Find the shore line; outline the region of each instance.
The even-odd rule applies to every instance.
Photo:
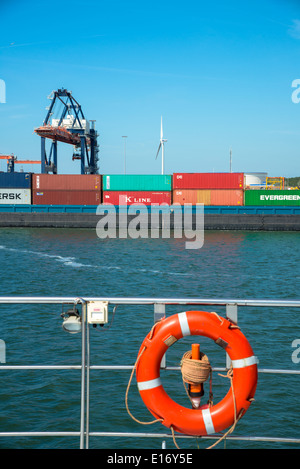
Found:
[[[260,214],[226,213],[204,213],[204,230],[233,230],[278,231],[300,231],[300,216],[296,214],[268,214],[264,213]],[[71,213],[49,212],[0,212],[0,227],[60,228],[96,228],[98,222],[106,216],[94,213]],[[123,220],[117,214],[116,219],[116,228],[123,227],[127,227],[137,215],[127,215],[125,225]],[[150,216],[147,224],[143,228],[148,229],[152,228],[161,229],[163,228],[165,221],[163,214],[159,214],[156,226],[151,225]],[[185,225],[186,230],[188,228],[192,230],[196,230],[196,215],[192,214],[190,220],[190,226]],[[178,219],[174,220],[173,214],[170,214],[170,229],[175,229]]]

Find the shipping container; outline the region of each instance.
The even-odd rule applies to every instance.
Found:
[[[49,174],[33,174],[32,186],[33,190],[68,190],[72,191],[76,190],[83,191],[101,191],[102,179],[101,175],[69,175],[61,174],[63,175]]]
[[[15,205],[15,204],[30,205],[31,203],[31,189],[10,189],[0,188],[0,204],[2,205],[6,204]]]
[[[244,189],[244,173],[173,173],[173,189]]]
[[[238,205],[243,205],[244,201],[244,190],[226,189],[215,189],[211,190],[199,189],[192,189],[190,190],[173,190],[173,203],[188,204],[203,204],[207,206],[212,205],[231,205],[229,206]]]
[[[291,206],[300,206],[300,190],[270,190],[245,190],[245,205],[249,205],[272,206]]]
[[[172,187],[172,175],[103,175],[103,191],[167,191],[171,191]]]
[[[210,205],[211,203],[211,191],[209,190],[202,190],[192,189],[188,190],[182,189],[184,190],[173,190],[173,203],[186,204],[192,204],[194,205],[198,203],[201,203],[205,205]]]
[[[33,205],[99,205],[101,202],[101,192],[93,190],[92,191],[84,190],[32,190],[32,201]]]
[[[24,172],[18,173],[19,172],[6,173],[2,172],[1,174],[0,172],[0,188],[6,188],[31,189],[32,177],[31,173],[22,173]]]
[[[240,205],[240,206],[244,205],[244,190],[222,189],[220,190],[211,190],[211,205],[214,206],[218,206],[222,205],[229,206],[236,206]]]
[[[143,205],[160,204],[164,203],[170,205],[171,205],[171,197],[172,193],[169,191],[165,192],[137,191],[128,191],[124,192],[116,191],[103,191],[103,204],[124,205],[130,205],[136,203],[145,204]]]

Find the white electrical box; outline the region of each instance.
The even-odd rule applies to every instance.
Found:
[[[104,324],[108,323],[108,302],[102,301],[89,301],[87,304],[87,322],[90,324]]]

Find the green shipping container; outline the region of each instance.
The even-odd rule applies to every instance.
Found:
[[[103,191],[168,191],[172,190],[172,175],[103,175]]]
[[[300,206],[300,190],[245,190],[245,196],[244,201],[247,206],[251,205],[270,206]]]

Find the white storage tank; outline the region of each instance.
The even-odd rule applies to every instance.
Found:
[[[266,184],[266,178],[268,177],[268,173],[266,172],[255,172],[251,173],[244,173],[245,179],[245,188],[264,188]]]

